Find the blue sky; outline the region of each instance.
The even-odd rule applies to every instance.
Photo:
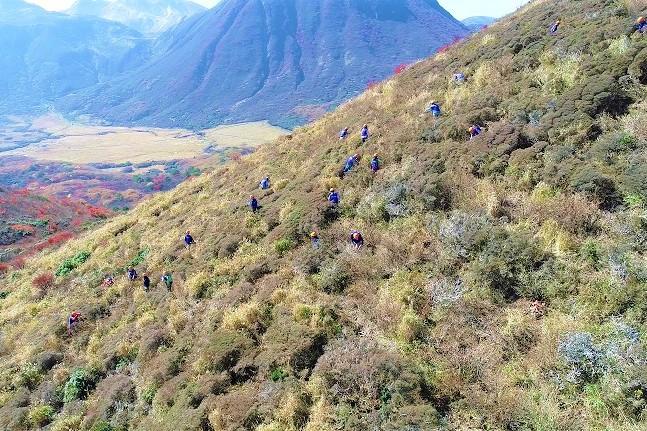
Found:
[[[456,17],[460,20],[470,16],[477,16],[481,15],[499,17],[507,14],[515,10],[527,2],[527,0],[439,0],[440,3]],[[50,10],[63,10],[69,7],[75,0],[27,0],[31,2],[38,4]],[[220,0],[192,0],[208,7],[212,6]]]

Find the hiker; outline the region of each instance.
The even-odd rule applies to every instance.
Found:
[[[441,116],[441,110],[440,106],[436,101],[432,101],[427,111],[431,113],[433,117],[437,117]]]
[[[481,134],[482,130],[480,126],[476,125],[472,125],[468,130],[470,134],[470,140],[474,139],[476,137]]]
[[[185,248],[190,250],[191,246],[195,244],[195,240],[194,239],[190,233],[191,232],[187,230],[184,237]]]
[[[557,33],[559,27],[561,23],[561,20],[559,19],[553,23],[550,29],[550,33],[553,34]]]
[[[350,240],[353,247],[358,250],[362,248],[364,244],[364,240],[362,234],[358,231],[352,231],[350,236]]]
[[[465,81],[465,76],[462,72],[458,72],[453,75],[453,79],[455,83],[460,84],[464,83]]]
[[[260,183],[260,187],[262,190],[266,190],[270,188],[270,180],[269,176],[267,176],[263,178]]]
[[[372,159],[370,163],[370,167],[373,173],[376,173],[380,168],[380,162],[378,156],[378,154],[374,154]]]
[[[346,173],[350,171],[355,165],[359,160],[359,154],[355,154],[347,159],[343,172]]]
[[[134,281],[137,279],[138,275],[136,270],[132,267],[128,269],[127,273],[129,281],[133,282]]]
[[[316,231],[312,231],[310,234],[310,238],[312,245],[314,249],[318,249],[320,245],[320,241],[318,233]]]
[[[635,28],[639,33],[644,34],[647,32],[647,20],[643,15],[636,20]]]
[[[252,212],[255,213],[259,210],[259,205],[258,201],[255,196],[250,196],[249,206]]]
[[[361,135],[362,143],[366,143],[366,142],[369,138],[369,131],[368,126],[366,123],[361,130]]]
[[[77,326],[81,319],[81,313],[77,311],[73,311],[68,318],[67,326],[68,332],[68,336],[72,336],[72,332],[75,327]]]
[[[328,199],[328,200],[331,204],[333,207],[337,207],[339,205],[340,201],[340,196],[338,192],[333,188],[331,188],[329,192]]]
[[[150,287],[151,282],[149,277],[147,273],[144,273],[143,276],[143,287],[145,292],[148,292]]]
[[[342,129],[339,135],[339,139],[341,140],[345,140],[349,135],[349,129],[348,127],[344,127],[346,128]]]
[[[109,287],[113,285],[114,283],[114,279],[111,275],[107,275],[102,284],[103,287]]]
[[[165,284],[168,291],[169,292],[171,292],[172,291],[173,279],[171,274],[169,273],[165,273],[161,278],[161,279]]]

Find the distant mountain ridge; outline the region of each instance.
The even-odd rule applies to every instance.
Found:
[[[487,16],[473,16],[462,20],[462,23],[468,28],[473,31],[477,31],[496,22],[497,20],[496,18]]]
[[[149,42],[144,39],[141,34],[121,24],[90,16],[72,17],[59,13],[48,12],[41,8],[19,0],[4,0],[0,12],[0,38],[3,44],[0,62],[0,113],[15,114],[33,110],[37,107],[70,92],[99,83],[118,73],[136,68],[149,58]]]
[[[144,34],[159,34],[176,25],[188,17],[206,10],[203,6],[188,0],[78,0],[65,12],[73,16],[86,15],[95,16],[122,23]]]
[[[118,124],[145,124],[163,126],[207,127],[214,124],[268,119],[278,125],[294,125],[308,120],[312,111],[319,112],[343,101],[363,90],[369,82],[382,79],[391,74],[397,65],[414,61],[429,55],[443,45],[468,34],[468,30],[434,0],[225,0],[210,11],[189,18],[159,39],[154,50],[163,53],[141,68],[87,90],[82,90],[64,99],[58,106],[64,111],[82,114],[88,113]]]

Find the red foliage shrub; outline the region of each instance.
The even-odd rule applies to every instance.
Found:
[[[44,273],[39,275],[32,280],[32,285],[36,288],[42,291],[46,291],[53,286],[55,277],[52,273]]]
[[[74,236],[71,232],[63,231],[55,234],[51,236],[46,240],[39,243],[34,247],[36,251],[41,251],[46,248],[56,246],[65,242],[72,238]]]
[[[234,152],[230,154],[229,155],[229,159],[233,161],[239,161],[242,159],[242,155],[238,152]]]
[[[406,64],[401,64],[397,66],[396,66],[394,70],[394,74],[399,74],[405,71],[408,67],[408,65]]]
[[[18,232],[22,232],[23,234],[30,235],[36,232],[36,228],[34,226],[23,224],[15,224],[10,226],[13,230]]]
[[[10,266],[8,264],[4,263],[0,263],[0,274],[8,272],[8,271],[10,268]]]
[[[100,207],[93,206],[89,206],[88,211],[88,212],[91,217],[98,218],[107,218],[109,214],[109,212],[107,209]]]
[[[12,260],[10,264],[16,269],[20,269],[24,268],[25,264],[25,260],[23,257],[19,256]]]

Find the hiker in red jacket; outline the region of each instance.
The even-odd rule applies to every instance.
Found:
[[[68,318],[67,326],[68,332],[68,336],[72,336],[73,329],[77,326],[81,319],[81,313],[77,311],[73,311]]]

